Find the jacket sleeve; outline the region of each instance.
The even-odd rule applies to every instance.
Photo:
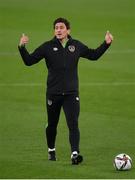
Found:
[[[18,46],[19,51],[22,58],[25,64],[25,65],[30,66],[37,63],[42,59],[45,57],[43,49],[43,46],[41,46],[34,50],[34,52],[30,54],[25,47],[26,46],[20,46],[22,47]]]
[[[105,52],[108,48],[109,48],[110,44],[108,44],[104,41],[98,48],[94,49],[88,48],[87,46],[80,42],[80,57],[86,58],[90,60],[96,60],[100,58]]]

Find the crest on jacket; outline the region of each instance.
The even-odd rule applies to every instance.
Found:
[[[73,45],[69,45],[68,48],[70,52],[74,52],[75,50],[75,46]]]
[[[48,99],[48,102],[47,102],[50,107],[52,104],[52,100]]]

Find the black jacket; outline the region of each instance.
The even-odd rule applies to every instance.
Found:
[[[48,69],[47,88],[47,93],[50,94],[66,94],[71,93],[78,92],[78,73],[77,69],[78,63],[80,57],[86,58],[92,60],[97,60],[107,49],[110,45],[106,44],[105,40],[97,49],[91,49],[79,41],[75,40],[70,37],[67,43],[65,48],[64,48],[56,37],[53,38],[53,39],[44,43],[33,52],[33,53],[29,54],[25,47],[19,47],[19,50],[21,55],[24,62],[27,66],[30,66],[38,62],[45,57],[45,61]]]

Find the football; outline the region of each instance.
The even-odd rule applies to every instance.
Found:
[[[116,170],[121,170],[122,171],[131,169],[132,165],[132,160],[130,156],[124,153],[120,153],[122,154],[118,154],[114,159],[114,160],[113,164]]]

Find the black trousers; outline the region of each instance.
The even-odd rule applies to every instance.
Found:
[[[79,146],[80,134],[78,124],[78,120],[80,109],[80,105],[79,98],[77,93],[73,93],[75,94],[59,95],[47,95],[46,97],[46,101],[48,120],[48,124],[46,130],[46,135],[48,148],[52,148],[51,149],[55,148],[55,143],[57,132],[57,127],[61,110],[62,106],[65,114],[67,124],[69,131],[69,140],[71,147],[71,151],[78,151],[79,153]]]

